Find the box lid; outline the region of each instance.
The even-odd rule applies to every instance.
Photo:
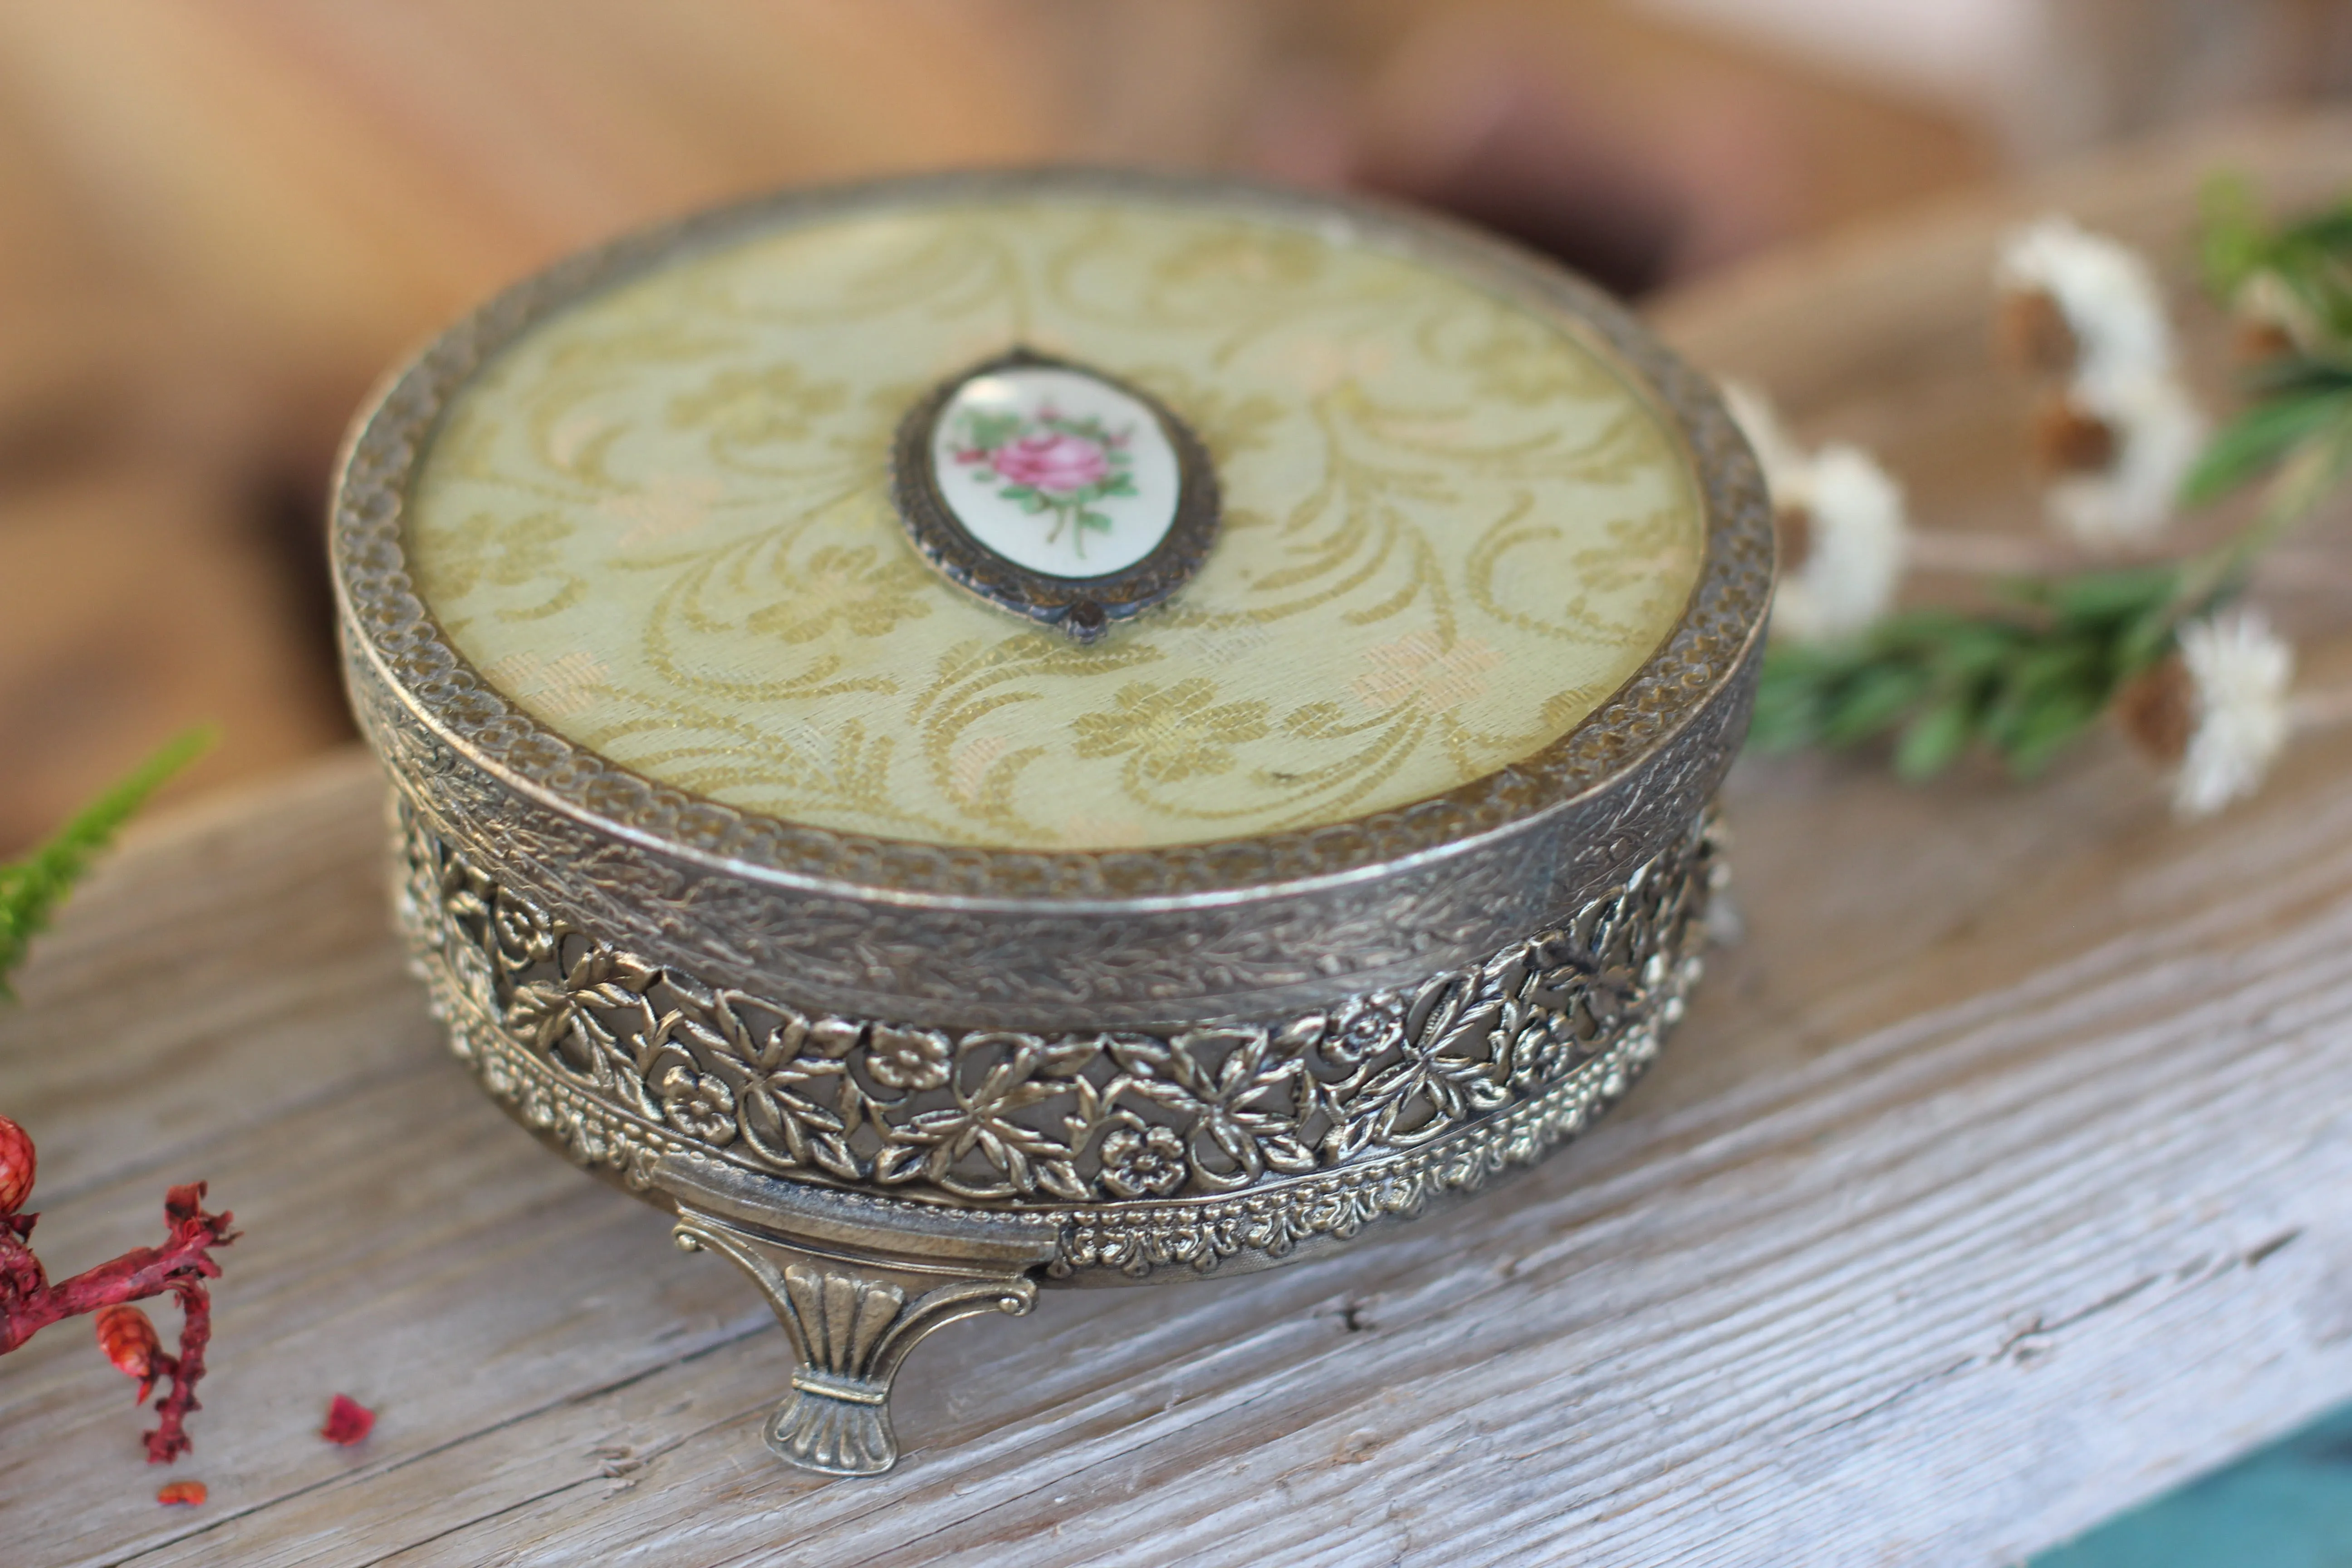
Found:
[[[337,510],[338,568],[363,719],[420,802],[561,905],[592,906],[706,964],[932,1012],[946,1002],[1148,1014],[1442,959],[1566,903],[1684,829],[1729,760],[1769,590],[1770,536],[1753,466],[1705,386],[1592,289],[1505,246],[1388,209],[1220,183],[1065,170],[908,180],[761,201],[619,243],[523,284],[448,334],[398,379],[356,435]],[[1128,990],[1033,926],[1008,978],[918,981],[863,933],[789,934],[815,901],[889,907],[900,935],[987,910],[1136,915],[1122,939],[1196,955],[1209,926],[1255,951]],[[664,876],[611,872],[620,845]]]

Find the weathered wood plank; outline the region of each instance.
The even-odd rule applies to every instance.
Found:
[[[70,910],[0,1022],[0,1104],[41,1140],[44,1253],[62,1269],[152,1236],[163,1184],[202,1174],[239,1217],[190,1474],[213,1488],[202,1510],[157,1509],[125,1384],[68,1327],[0,1363],[0,1490],[14,1563],[1996,1563],[2014,1559],[2352,1394],[2352,732],[2304,737],[2263,799],[2211,825],[2174,826],[2157,780],[2104,742],[2024,791],[1978,775],[1908,791],[1854,763],[1743,764],[1733,789],[1748,939],[1724,953],[1654,1079],[1582,1143],[1487,1197],[1320,1263],[1174,1289],[1048,1293],[1033,1318],[962,1324],[918,1352],[900,1401],[908,1459],[886,1479],[827,1483],[773,1465],[755,1435],[785,1371],[780,1336],[729,1268],[671,1251],[661,1217],[567,1167],[510,1126],[446,1058],[382,922],[378,785],[356,759],[144,833]],[[1913,480],[1922,512],[2019,527],[2022,490],[1949,254],[1987,240],[2009,205],[1958,210],[1822,264],[1837,300],[1893,278],[1828,337],[1841,373],[1808,393],[1801,323],[1828,320],[1798,269],[1670,316],[1686,343],[1742,342],[1809,431],[1869,418],[1905,451],[1937,447],[1922,426],[1961,408],[1973,461],[1938,459]],[[2180,154],[2084,186],[2086,216],[2156,226],[2208,158]],[[2311,684],[2352,685],[2352,618],[2321,599],[2296,608]],[[2279,166],[2352,170],[2352,138],[2328,128],[2268,133]],[[362,1448],[331,1449],[313,1430],[339,1388],[383,1412]],[[1959,389],[1889,406],[1867,392],[1877,373]],[[2348,557],[2339,523],[2312,544]]]
[[[584,1547],[624,1561],[730,1560],[789,1547],[819,1560],[978,1560],[1018,1539],[1048,1562],[1159,1562],[1181,1540],[1217,1561],[1353,1561],[1416,1548],[1433,1561],[1497,1561],[1540,1548],[1590,1562],[1871,1561],[1889,1547],[1887,1525],[1983,1531],[2051,1465],[2079,1472],[2087,1424],[2140,1417],[2181,1393],[2125,1375],[2156,1346],[2199,1340],[2201,1422],[2160,1437],[2174,1460],[2217,1457],[2252,1434],[2246,1405],[2321,1398],[2278,1334],[2315,1300],[2310,1259],[2348,1239],[2321,1191],[2295,1202],[2267,1189],[2298,1146],[2323,1147],[2344,1110],[2307,1100],[2299,1117],[2273,1104],[2281,1082],[2350,1068],[2343,1030],[2352,971],[2310,972],[2352,931],[2352,866],[2336,863],[2329,919],[2241,951],[2231,934],[2295,909],[2240,910],[2094,952],[2067,984],[2021,982],[1975,1026],[1900,1029],[1841,1052],[1779,1107],[1736,1102],[1609,1139],[1531,1180],[1512,1209],[1447,1241],[1413,1237],[1325,1269],[1340,1288],[1302,1312],[1245,1281],[1214,1309],[1227,1342],[1191,1363],[1131,1352],[1132,1376],[1059,1414],[1013,1423],[863,1493],[734,1484],[757,1405],[665,1453],[648,1481],[709,1485],[736,1503],[688,1510],[547,1500],[460,1536],[464,1558],[551,1563]],[[1028,1387],[1118,1323],[1093,1324],[1076,1345],[1006,1345],[1008,1382]],[[2270,1130],[2227,1151],[2243,1174],[2213,1181],[2212,1123]],[[1139,1335],[1164,1334],[1160,1304],[1137,1299],[1115,1313]],[[1824,1525],[1874,1548],[1848,1558],[1825,1548]],[[2104,1052],[2069,1052],[2087,1021],[2111,1035]],[[2250,1039],[2242,1020],[2267,1009],[2289,1027]],[[2352,1155],[2339,1152],[2301,1173],[2341,1180]],[[2326,1357],[2335,1391],[2352,1371],[2340,1349]],[[2219,960],[2237,982],[2221,987],[2193,955]],[[741,1505],[793,1496],[788,1515]]]
[[[1763,886],[1750,893],[1757,938],[1724,962],[1683,1043],[1729,1038],[1742,1021],[1792,1065],[1706,1090],[1722,1064],[1686,1047],[1612,1127],[1488,1202],[1331,1263],[1191,1289],[1051,1296],[1034,1320],[978,1327],[963,1344],[987,1369],[956,1397],[919,1386],[905,1419],[919,1447],[900,1477],[828,1486],[768,1468],[751,1445],[778,1367],[775,1341],[728,1273],[669,1255],[657,1220],[531,1148],[415,1035],[410,1065],[203,1151],[250,1228],[224,1291],[220,1368],[197,1458],[216,1492],[210,1516],[162,1515],[146,1501],[121,1383],[78,1342],[38,1341],[8,1369],[6,1428],[44,1432],[43,1452],[0,1479],[15,1517],[47,1516],[53,1488],[79,1505],[53,1560],[122,1561],[124,1546],[185,1536],[151,1561],[372,1561],[405,1542],[461,1560],[562,1561],[588,1548],[667,1563],[796,1546],[816,1562],[885,1553],[925,1521],[916,1561],[1059,1523],[1068,1561],[1154,1560],[1171,1532],[1231,1530],[1233,1552],[1313,1562],[1324,1535],[1337,1562],[1377,1541],[1475,1557],[1549,1539],[1596,1561],[1650,1561],[1691,1500],[1738,1521],[1739,1492],[1773,1483],[1810,1505],[1878,1449],[1947,1429],[1978,1481],[2047,1469],[2063,1452],[2019,1465],[2014,1447],[2055,1411],[2132,1407],[2163,1392],[2118,1383],[2108,1356],[2194,1332],[2242,1350],[2199,1371],[2263,1395],[2247,1415],[2203,1386],[2208,1422],[2165,1436],[2177,1462],[2216,1458],[2265,1428],[2264,1411],[2352,1386],[2339,1349],[2326,1389],[2278,1345],[2352,1330],[2352,1300],[2326,1317],[2352,1239],[2324,1213],[2342,1160],[2313,1163],[2346,1115],[2352,901],[2352,801],[2302,798],[2293,773],[2250,821],[2155,840],[2190,850],[2127,879],[2069,963],[2036,964],[2084,902],[2031,896],[2089,878],[2078,868],[2020,889],[2046,912],[1932,946],[1874,977],[1898,991],[1954,969],[1979,978],[1968,996],[1813,1054],[1773,976],[1751,970],[1782,921]],[[159,1179],[141,1171],[58,1205],[47,1223],[105,1248],[136,1238]],[[356,1459],[309,1438],[325,1392],[372,1376],[386,1425]],[[1787,874],[1807,835],[1760,835],[1777,803],[1765,778],[1745,801],[1750,883]],[[355,881],[374,858],[364,779],[342,799]],[[1906,1467],[1886,1457],[1888,1474],[1848,1500],[1870,1521]],[[1605,1558],[1578,1531],[1610,1512],[1629,1544]],[[596,1447],[632,1449],[634,1488],[605,1479]],[[131,863],[89,901],[99,921],[129,880]],[[2303,759],[2326,784],[2345,756]],[[2334,1075],[2339,1094],[2281,1096]],[[1361,1516],[1361,1486],[1395,1516]],[[1865,910],[1826,926],[1859,935]]]

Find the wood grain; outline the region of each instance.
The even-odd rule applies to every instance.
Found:
[[[0,1104],[40,1140],[43,1254],[70,1269],[152,1235],[164,1184],[204,1176],[247,1233],[224,1257],[214,1367],[183,1474],[209,1483],[204,1509],[159,1509],[127,1385],[75,1326],[54,1329],[0,1366],[0,1489],[11,1563],[1166,1563],[1993,1564],[2013,1561],[2352,1394],[2352,734],[2303,736],[2262,798],[2213,824],[2176,826],[2157,778],[2101,741],[2029,789],[1973,774],[1911,791],[1858,763],[1743,763],[1732,792],[1747,939],[1717,955],[1698,1002],[1654,1077],[1588,1139],[1487,1197],[1318,1264],[1168,1289],[1048,1292],[1034,1317],[960,1325],[918,1351],[901,1386],[902,1468],[879,1480],[821,1481],[775,1465],[756,1436],[787,1370],[781,1335],[730,1268],[671,1250],[661,1217],[564,1165],[512,1128],[446,1057],[384,931],[377,782],[354,756],[140,834],[42,946],[0,1028]],[[2052,198],[2128,232],[2175,233],[2194,178],[2217,156],[2323,184],[2352,176],[2352,142],[2339,122],[2170,149],[2021,200],[1962,205],[1670,306],[1667,327],[1694,352],[1772,383],[1808,432],[1865,428],[1907,468],[1924,521],[2015,528],[2027,492],[1975,337],[1982,260],[2000,224]],[[2352,616],[2307,595],[2296,611],[2307,685],[2352,687]],[[379,1408],[375,1435],[347,1451],[314,1436],[332,1392]],[[2343,554],[2340,519],[2305,547]]]

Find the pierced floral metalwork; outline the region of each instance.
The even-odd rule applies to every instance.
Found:
[[[402,916],[445,1012],[462,1022],[461,1045],[496,1088],[530,1079],[594,1102],[648,1151],[691,1148],[765,1173],[982,1205],[1081,1205],[1225,1196],[1412,1153],[1545,1095],[1639,1029],[1671,1022],[1696,962],[1695,929],[1717,861],[1708,837],[1694,830],[1565,921],[1472,965],[1268,1024],[1223,1024],[1161,1032],[952,1030],[816,1013],[693,977],[615,947],[486,875],[404,803]]]

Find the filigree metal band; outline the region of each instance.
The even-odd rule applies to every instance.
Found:
[[[1173,1262],[1204,1269],[1239,1253],[1277,1257],[1316,1236],[1345,1236],[1381,1215],[1412,1213],[1438,1192],[1466,1190],[1574,1131],[1652,1058],[1697,970],[1697,921],[1719,864],[1711,835],[1699,824],[1569,918],[1473,965],[1273,1022],[1078,1033],[936,1029],[810,1012],[646,962],[497,881],[400,800],[400,918],[457,1049],[497,1095],[583,1163],[612,1166],[642,1190],[664,1156],[697,1156],[880,1198],[922,1197],[927,1212],[1048,1213],[1062,1222],[1061,1253],[1048,1273],[1109,1268],[1134,1276]]]

